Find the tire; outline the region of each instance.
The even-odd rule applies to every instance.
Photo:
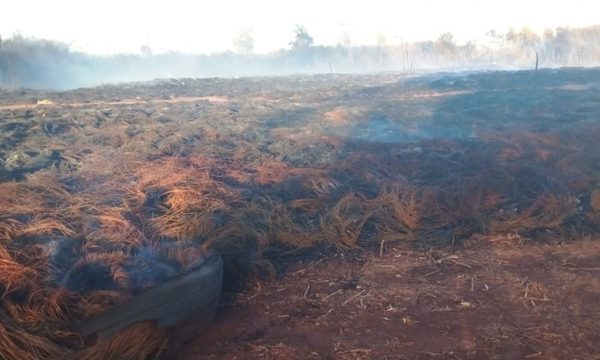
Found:
[[[97,334],[99,338],[107,338],[136,323],[149,320],[154,321],[161,327],[168,327],[192,318],[196,320],[196,327],[203,327],[209,324],[214,317],[222,289],[223,279],[223,263],[219,254],[214,252],[198,267],[180,277],[137,294],[128,302],[112,307],[105,312],[93,318],[80,322],[77,327],[80,333],[85,336]]]

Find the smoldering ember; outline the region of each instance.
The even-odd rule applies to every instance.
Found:
[[[318,359],[592,359],[600,353],[600,278],[600,150],[600,68],[562,68],[525,71],[464,72],[417,75],[394,73],[351,75],[334,74],[228,79],[171,79],[61,91],[0,89],[0,359],[144,359],[148,358],[207,359],[219,358]]]

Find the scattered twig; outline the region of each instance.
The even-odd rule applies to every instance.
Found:
[[[338,290],[322,298],[321,301],[324,301],[331,297],[332,297],[338,294],[342,293],[342,289],[338,289]]]
[[[352,296],[345,301],[343,302],[341,306],[344,306],[357,298],[363,294],[367,290],[362,290],[362,291],[357,294],[356,294],[353,296]]]
[[[573,271],[600,271],[600,268],[598,267],[592,267],[590,268],[569,268],[566,270]]]
[[[525,359],[529,359],[536,358],[542,355],[542,352],[538,352],[534,353],[524,356]]]
[[[260,283],[261,282],[257,281],[257,289],[254,294],[244,299],[240,300],[240,302],[246,302],[255,298],[260,294],[262,288]]]
[[[435,270],[434,270],[424,275],[424,277],[428,277],[435,274],[439,273],[440,271],[441,270],[437,269]]]
[[[444,261],[449,261],[458,265],[464,266],[468,268],[471,268],[471,265],[455,260],[459,258],[457,255],[450,255],[435,261],[437,262],[438,264],[443,262]]]

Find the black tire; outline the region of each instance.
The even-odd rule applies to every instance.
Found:
[[[197,268],[180,277],[140,293],[127,302],[113,307],[98,316],[80,323],[78,327],[81,334],[85,336],[97,334],[99,338],[107,338],[136,323],[150,320],[155,321],[159,327],[170,327],[191,318],[197,319],[197,327],[203,327],[209,324],[214,317],[222,289],[223,279],[223,263],[219,254],[214,252]]]

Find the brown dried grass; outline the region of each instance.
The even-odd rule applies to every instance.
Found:
[[[166,329],[159,329],[151,322],[143,322],[131,326],[121,331],[118,335],[106,340],[104,339],[99,340],[92,346],[76,352],[68,357],[73,359],[90,360],[100,359],[115,360],[127,359],[128,360],[137,360],[158,359],[165,350],[167,345],[168,339]]]
[[[355,248],[358,244],[360,235],[365,224],[372,215],[373,211],[366,208],[362,205],[365,199],[354,193],[348,193],[341,198],[337,203],[325,216],[321,218],[321,230],[326,241],[340,248],[345,249]]]
[[[160,109],[141,105],[123,104],[105,111],[83,112],[69,121],[56,120],[57,125],[65,125],[66,136],[43,136],[53,124],[36,118],[21,148],[60,149],[62,161],[17,181],[0,182],[0,299],[0,348],[9,359],[48,358],[143,358],[160,354],[165,345],[164,331],[145,323],[127,330],[120,336],[109,340],[80,339],[68,328],[73,322],[99,314],[111,306],[127,301],[133,292],[125,263],[137,249],[148,246],[187,269],[211,245],[240,267],[242,276],[274,273],[273,260],[296,250],[326,244],[342,249],[394,241],[449,245],[481,233],[493,235],[542,229],[566,232],[571,217],[584,215],[594,226],[600,219],[600,193],[597,189],[597,127],[589,125],[568,132],[480,127],[474,139],[435,139],[405,143],[379,144],[375,141],[353,141],[340,137],[340,124],[350,124],[354,114],[340,107],[286,128],[264,129],[256,125],[262,122],[240,121],[239,115],[200,116],[202,121],[182,121],[180,117],[199,116],[192,104],[183,108],[166,123],[155,120]],[[94,290],[79,294],[63,289],[65,274],[93,261],[107,265],[118,290]],[[74,242],[73,265],[59,276],[53,258],[57,256],[49,244],[64,238]],[[324,149],[323,159],[307,159],[301,158],[307,149]],[[261,119],[272,115],[272,108],[255,114]]]
[[[420,221],[423,214],[423,194],[418,190],[396,182],[391,184],[384,186],[380,195],[377,200],[385,210],[391,214],[397,222],[411,231],[418,229],[420,225]]]
[[[146,238],[145,234],[128,219],[124,216],[124,209],[118,208],[106,208],[98,215],[88,219],[96,224],[86,235],[86,241],[84,247],[90,249],[96,247],[101,247],[103,243],[108,243],[118,245],[123,248],[132,248],[138,246],[142,246],[150,244],[150,240]]]
[[[66,237],[75,237],[75,231],[66,224],[57,219],[49,218],[39,218],[35,217],[32,219],[15,233],[15,236],[40,236],[47,235],[58,234],[62,235]]]
[[[78,305],[81,309],[82,319],[87,319],[100,314],[110,307],[116,305],[126,302],[131,298],[131,295],[123,291],[107,290],[96,290],[81,295],[81,300]]]
[[[30,266],[24,265],[18,262],[7,254],[5,254],[3,258],[0,258],[0,298],[3,298],[14,292],[21,291],[26,291],[37,288],[42,279],[42,274]]]
[[[577,211],[577,203],[576,199],[570,196],[558,196],[554,194],[547,193],[542,195],[537,199],[528,207],[521,212],[505,215],[491,221],[488,228],[493,232],[498,233],[503,233],[519,231],[524,231],[538,228],[543,229],[557,229],[569,216],[574,215]]]
[[[2,359],[11,360],[23,359],[24,360],[50,359],[60,359],[69,351],[63,348],[44,336],[35,335],[29,331],[23,330],[19,325],[11,325],[11,319],[0,310],[0,349],[2,349],[0,356]]]

